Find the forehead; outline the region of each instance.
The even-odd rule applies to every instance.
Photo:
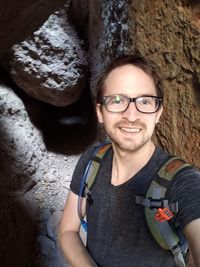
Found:
[[[136,96],[138,95],[149,94],[155,94],[156,92],[154,81],[151,77],[138,67],[128,64],[126,65],[122,66],[116,68],[110,72],[106,79],[104,83],[104,94],[113,94],[118,93]]]

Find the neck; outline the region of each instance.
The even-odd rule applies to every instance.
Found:
[[[140,170],[145,166],[151,157],[155,149],[155,145],[151,141],[150,143],[136,151],[122,151],[120,148],[116,147],[113,143],[113,149],[114,153],[113,157],[112,174],[111,184],[116,185],[122,184],[127,181],[132,177]]]

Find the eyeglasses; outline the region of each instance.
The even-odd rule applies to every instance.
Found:
[[[136,108],[139,112],[144,113],[151,114],[157,112],[160,107],[163,100],[162,98],[155,96],[143,96],[139,97],[131,98],[127,96],[119,94],[115,95],[105,96],[98,102],[105,106],[106,110],[110,112],[117,113],[123,112],[127,110],[131,102],[133,102],[134,103]]]

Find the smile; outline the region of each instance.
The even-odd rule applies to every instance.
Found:
[[[123,131],[129,133],[139,133],[141,129],[137,128],[127,128],[121,127],[123,128],[119,128]]]

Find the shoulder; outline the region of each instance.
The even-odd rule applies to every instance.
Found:
[[[172,180],[168,189],[172,192],[174,189],[176,193],[176,195],[179,188],[180,192],[185,192],[185,191],[187,188],[191,190],[196,190],[196,188],[194,187],[200,188],[200,170],[199,170],[191,165],[187,164],[187,163],[183,161],[183,166],[182,168],[178,166],[177,167],[177,172]],[[174,161],[175,162],[172,168],[176,168],[176,157]],[[188,194],[190,192],[189,190]]]
[[[80,185],[83,179],[84,174],[87,168],[89,168],[92,159],[97,158],[97,153],[100,154],[104,154],[103,151],[104,153],[103,147],[104,149],[104,144],[98,144],[88,148],[80,157],[76,166],[73,174],[71,183],[70,188],[75,194],[78,194],[79,192]],[[106,150],[107,152],[107,149]],[[101,159],[101,156],[100,157]]]
[[[104,156],[111,146],[111,144],[109,143],[101,143],[103,144],[98,144],[90,147],[82,154],[77,164],[78,165],[87,165],[88,161],[92,160],[97,159],[98,162],[98,159],[104,158]]]
[[[81,155],[78,161],[77,166],[81,164],[82,165],[83,163],[83,165],[87,164],[87,163],[91,158],[95,150],[97,149],[98,145],[93,145],[95,146],[91,146],[87,148],[88,149],[84,151]]]
[[[200,170],[190,165],[189,165],[184,168],[181,169],[175,176],[172,182],[172,186],[173,184],[173,183],[178,186],[179,184],[189,186],[191,185],[193,188],[195,185],[200,183]]]
[[[95,149],[98,146],[92,146],[87,149],[87,150],[83,152],[78,161],[73,173],[71,182],[70,186],[70,190],[74,193],[78,195],[79,194],[79,190],[82,179],[83,176],[86,168],[93,154]]]
[[[83,171],[86,167],[88,163],[92,158],[92,157],[97,149],[98,149],[98,145],[93,145],[95,146],[91,146],[87,148],[88,149],[84,151],[81,155],[79,159],[75,168],[73,176],[78,172],[78,173]]]
[[[179,172],[177,174],[172,181],[167,191],[167,194],[170,200],[174,202],[174,201],[178,202],[179,210],[178,214],[177,215],[177,219],[183,227],[193,220],[200,218],[200,208],[199,210],[200,202],[200,171],[194,167],[190,166],[183,169]]]

